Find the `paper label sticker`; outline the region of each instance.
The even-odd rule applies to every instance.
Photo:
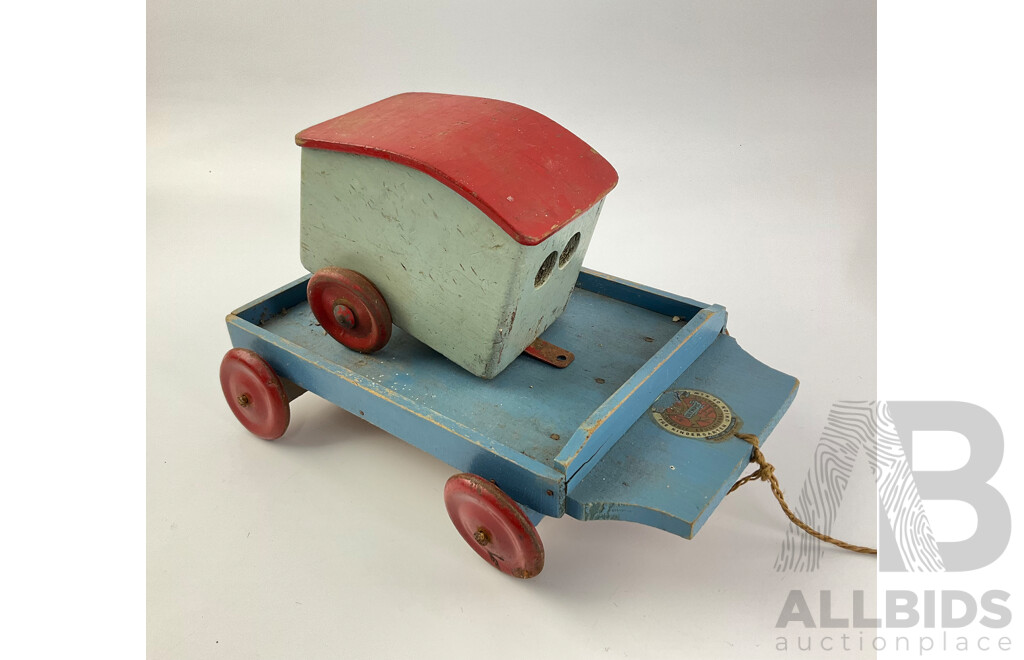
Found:
[[[665,430],[682,437],[718,441],[728,438],[739,428],[740,420],[725,402],[709,393],[697,390],[668,390],[655,402],[652,414],[655,421]]]

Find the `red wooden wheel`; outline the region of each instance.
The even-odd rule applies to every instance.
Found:
[[[226,353],[220,367],[220,380],[227,403],[241,424],[248,430],[259,437],[268,440],[273,440],[282,436],[287,428],[290,420],[290,406],[281,381],[272,368],[256,353],[248,349],[234,348]]]
[[[544,549],[535,527],[515,502],[494,484],[476,475],[464,473],[452,476],[445,485],[444,497],[447,510],[452,521],[464,540],[482,557],[504,573],[520,578],[531,578],[540,573],[544,564]]]
[[[307,288],[307,296],[312,312],[322,327],[335,339],[350,349],[365,353],[372,353],[384,347],[390,339],[392,324],[391,314],[386,303],[377,288],[365,277],[355,271],[329,266],[318,271],[310,279]]]

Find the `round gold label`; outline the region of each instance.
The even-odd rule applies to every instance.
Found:
[[[720,399],[706,392],[695,390],[671,390],[666,392],[656,401],[652,415],[656,422],[665,430],[682,437],[709,440],[722,440],[731,435],[737,429],[739,421],[727,404]]]

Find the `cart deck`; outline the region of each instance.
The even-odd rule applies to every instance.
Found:
[[[475,377],[396,327],[387,348],[370,355],[353,352],[336,342],[318,325],[305,298],[308,275],[233,312],[227,320],[233,345],[258,352],[282,378],[319,395],[459,469],[489,478],[525,508],[532,519],[567,514],[582,520],[622,519],[655,526],[687,538],[693,536],[749,462],[750,445],[730,435],[716,441],[682,437],[660,427],[651,413],[656,402],[678,389],[705,391],[726,402],[747,432],[765,439],[794,397],[798,381],[751,358],[725,332],[726,310],[583,269],[564,314],[544,333],[544,339],[574,352],[576,361],[562,370],[523,355],[491,381]]]

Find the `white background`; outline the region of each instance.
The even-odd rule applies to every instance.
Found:
[[[1008,501],[1012,515],[1021,516],[1022,489],[1017,467],[1023,458],[1019,374],[1023,366],[1021,343],[1010,330],[1019,323],[1020,241],[1017,226],[1024,217],[1020,191],[1024,170],[1018,155],[1024,147],[1024,103],[1018,83],[1024,48],[1017,32],[1023,15],[1018,4],[1003,2],[958,3],[942,2],[882,6],[879,17],[879,145],[878,394],[881,399],[962,400],[983,406],[1001,423],[1005,447],[1001,470],[990,482]],[[964,590],[976,598],[989,589],[1010,592],[1009,608],[1020,618],[1024,583],[1016,561],[1020,558],[1019,535],[1014,534],[1000,560],[983,569],[961,573],[882,573],[877,581],[880,597],[887,590]],[[954,636],[964,636],[971,642],[971,653],[926,653],[927,658],[1014,657],[1024,645],[1018,622],[996,631],[976,625],[947,631],[952,650]],[[914,447],[925,461],[940,469],[956,469],[967,459],[962,437],[926,433]],[[975,527],[973,510],[939,503],[927,510],[952,541],[970,537]],[[941,637],[941,631],[918,629],[906,633],[916,644],[922,636]],[[1011,652],[994,651],[1001,636],[1012,639]],[[981,653],[975,643],[986,635],[993,650]],[[884,631],[890,649],[898,630]],[[920,657],[914,645],[908,654],[878,657]]]
[[[620,184],[608,198],[585,264],[601,271],[728,307],[731,333],[758,359],[801,378],[803,389],[767,449],[785,485],[800,488],[832,401],[875,397],[874,13],[872,5],[651,3],[522,3],[486,9],[475,3],[213,3],[190,7],[163,1],[149,4],[148,207],[148,632],[150,657],[446,657],[458,652],[512,658],[668,657],[685,648],[704,658],[773,656],[776,618],[790,588],[858,588],[874,594],[874,561],[831,551],[824,569],[812,574],[776,574],[772,569],[788,524],[763,483],[730,497],[693,542],[632,524],[546,520],[539,529],[548,551],[545,572],[527,584],[510,580],[476,558],[454,531],[443,507],[441,488],[453,469],[311,395],[297,400],[288,436],[273,444],[256,441],[229,415],[217,385],[216,365],[229,346],[222,320],[226,312],[303,274],[298,259],[298,162],[294,132],[402,90],[459,93],[511,100],[544,113],[587,140],[619,170]],[[875,507],[865,462],[843,509],[836,534],[873,544]]]
[[[24,658],[101,649],[106,656],[195,657],[423,657],[482,652],[491,657],[772,657],[779,609],[790,588],[874,589],[874,565],[863,557],[830,552],[824,571],[802,575],[771,572],[787,524],[762,484],[729,497],[693,542],[630,524],[547,520],[539,527],[549,554],[544,574],[526,583],[505,579],[465,549],[445,518],[439,490],[451,469],[309,395],[297,401],[288,438],[270,445],[247,437],[226,411],[216,384],[216,366],[228,343],[221,317],[230,309],[301,274],[297,258],[298,151],[290,137],[303,127],[399,91],[424,90],[492,96],[530,106],[566,125],[605,155],[621,174],[586,260],[593,268],[729,307],[732,332],[755,357],[801,378],[803,389],[767,448],[785,488],[798,489],[832,400],[875,397],[874,332],[879,327],[879,397],[961,399],[985,405],[1001,421],[1008,440],[1003,470],[994,482],[1015,507],[1020,489],[1007,476],[1018,458],[1017,390],[1009,380],[1021,367],[1009,279],[1019,270],[1009,226],[1020,219],[1020,166],[1006,157],[1022,147],[1013,63],[1021,60],[1009,17],[920,2],[900,15],[881,15],[879,317],[874,310],[874,16],[864,3],[703,5],[520,4],[511,8],[286,3],[150,4],[147,193],[143,197],[140,38],[82,28],[141,19],[137,11],[69,14],[65,51],[38,74],[15,65],[11,78],[24,102],[12,110],[10,152],[22,160],[11,178],[12,221],[3,268],[9,282],[35,281],[24,300],[45,320],[17,333],[7,364],[19,381],[15,429],[0,483],[10,535],[3,548],[5,644]],[[861,543],[873,537],[874,497],[866,470],[856,478],[835,532]],[[955,576],[972,590],[1021,584],[1006,568],[1002,568]],[[74,176],[42,177],[56,148],[74,159]],[[952,576],[920,576],[937,589]]]

